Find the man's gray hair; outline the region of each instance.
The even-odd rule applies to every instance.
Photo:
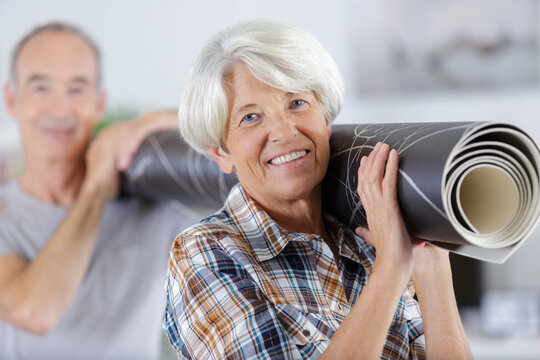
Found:
[[[40,34],[48,32],[54,32],[67,33],[75,35],[82,39],[92,50],[95,53],[97,65],[97,81],[98,89],[101,85],[102,79],[101,56],[100,50],[94,41],[86,33],[76,26],[71,24],[55,21],[57,22],[52,22],[46,23],[35,28],[22,38],[18,42],[13,49],[11,56],[10,69],[10,80],[13,86],[16,86],[17,66],[17,62],[21,52],[24,47],[31,39]]]
[[[255,78],[268,85],[286,92],[298,93],[308,91],[313,92],[321,104],[326,121],[330,122],[334,120],[341,108],[344,92],[343,81],[336,64],[328,53],[315,37],[300,29],[286,24],[270,21],[259,20],[241,23],[221,31],[211,38],[201,51],[193,64],[179,107],[179,125],[181,134],[187,143],[199,152],[208,156],[207,147],[224,147],[229,110],[227,91],[227,76],[237,64],[246,64]]]

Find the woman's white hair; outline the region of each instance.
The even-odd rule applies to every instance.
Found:
[[[334,61],[318,40],[303,30],[286,24],[263,20],[258,20],[241,23],[221,31],[211,38],[198,55],[191,69],[179,108],[179,128],[184,140],[197,151],[208,156],[207,147],[224,147],[229,111],[226,78],[236,64],[246,64],[255,78],[268,85],[281,90],[294,93],[312,91],[320,102],[327,122],[333,121],[341,109],[344,91],[343,81]]]

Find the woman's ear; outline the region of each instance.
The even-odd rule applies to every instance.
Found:
[[[329,121],[327,125],[328,138],[330,139],[331,136],[332,122]]]
[[[210,147],[207,149],[220,168],[224,173],[229,174],[234,171],[234,165],[231,158],[230,154],[226,152],[220,147]]]

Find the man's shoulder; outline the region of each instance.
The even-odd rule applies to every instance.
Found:
[[[50,215],[63,214],[66,210],[64,207],[51,203],[44,202],[41,200],[24,191],[17,182],[11,182],[0,186],[0,217],[17,214],[25,217],[30,214],[39,214],[40,217],[46,218]]]
[[[11,182],[6,184],[0,185],[0,222],[3,220],[7,220],[13,215],[18,214],[16,213],[24,214],[25,210],[28,204],[30,195],[26,196],[22,191],[16,182]]]
[[[6,201],[12,201],[12,199],[17,197],[21,195],[19,189],[18,184],[15,182],[11,182],[0,185],[0,200],[3,200],[0,204],[5,202]]]

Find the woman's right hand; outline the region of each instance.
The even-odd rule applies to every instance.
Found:
[[[403,221],[397,199],[398,153],[385,144],[378,143],[369,156],[362,158],[358,172],[358,193],[366,212],[369,229],[361,228],[356,229],[357,234],[362,235],[368,243],[376,248],[376,259],[367,284],[337,331],[321,359],[349,358],[378,359],[383,351],[400,300],[404,295],[405,288],[410,280],[414,267],[413,244]],[[409,357],[417,350],[411,347]],[[403,306],[417,306],[411,303],[407,305],[404,301]]]
[[[377,143],[370,155],[362,157],[358,173],[358,186],[357,190],[366,213],[368,226],[371,236],[366,238],[366,241],[376,248],[376,258],[374,268],[387,268],[392,273],[403,277],[405,284],[410,280],[414,266],[413,247],[414,247],[403,220],[397,200],[397,180],[399,160],[397,150],[391,150],[387,144]]]

